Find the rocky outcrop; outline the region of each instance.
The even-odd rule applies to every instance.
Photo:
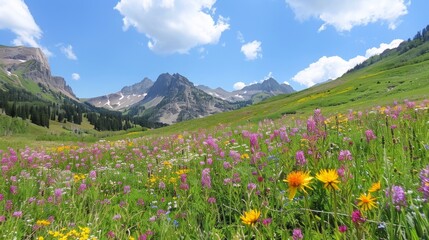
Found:
[[[146,96],[147,92],[153,84],[153,81],[148,78],[144,78],[142,81],[133,85],[124,87],[118,92],[88,99],[85,101],[92,105],[98,107],[103,107],[108,109],[121,111],[127,109],[143,99]]]
[[[70,86],[67,85],[65,80],[61,77],[52,76],[49,64],[47,58],[39,48],[23,47],[12,47],[0,46],[0,66],[9,74],[21,73],[22,77],[43,85],[48,88],[56,92],[60,92],[69,97],[77,101],[77,98],[74,94]]]

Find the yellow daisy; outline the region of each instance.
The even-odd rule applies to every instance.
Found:
[[[381,185],[380,181],[377,182],[372,184],[371,188],[367,191],[371,192],[375,192],[381,189]]]
[[[319,171],[319,172],[316,176],[316,178],[320,181],[324,183],[324,188],[328,189],[329,190],[339,190],[339,188],[337,184],[341,182],[337,179],[339,178],[337,171],[335,169],[331,169],[325,170],[327,169],[323,169]]]
[[[289,197],[289,199],[293,199],[299,189],[306,193],[305,188],[313,189],[309,186],[310,181],[314,178],[310,176],[308,172],[296,171],[293,172],[289,173],[287,177],[283,181],[288,183]]]
[[[260,211],[256,210],[251,210],[247,212],[244,212],[244,216],[243,214],[240,218],[244,224],[254,226],[255,224],[258,220],[261,213]]]
[[[373,198],[370,193],[366,194],[362,194],[358,199],[359,200],[358,205],[362,210],[367,211],[365,210],[370,210],[371,208],[376,207],[376,203],[375,202],[376,198]]]

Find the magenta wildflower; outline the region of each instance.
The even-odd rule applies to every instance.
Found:
[[[6,217],[2,215],[0,215],[0,223],[2,223],[6,221]]]
[[[307,162],[303,151],[297,151],[296,154],[295,158],[296,160],[296,164],[302,166],[306,164]]]
[[[342,225],[338,227],[339,231],[339,232],[343,233],[347,231],[347,229],[348,229],[346,225]]]
[[[14,195],[16,195],[18,192],[18,187],[14,185],[10,186],[10,192]]]
[[[118,220],[121,219],[121,215],[119,214],[115,214],[117,215],[114,215],[112,219],[114,220]]]
[[[4,195],[2,194],[0,194],[0,201],[4,200]]]
[[[180,185],[180,189],[183,190],[187,191],[188,189],[189,191],[189,185],[186,183],[181,183]]]
[[[338,158],[339,161],[350,160],[352,160],[352,156],[350,151],[348,150],[340,150],[340,152]]]
[[[12,200],[6,200],[5,206],[5,210],[8,211],[12,210],[13,206],[13,204]]]
[[[316,121],[312,118],[314,117],[310,117],[307,121],[307,129],[308,133],[314,133],[318,132],[315,130],[317,130],[316,125]]]
[[[304,236],[303,235],[301,229],[297,228],[298,229],[294,229],[293,232],[292,236],[293,240],[296,240],[303,239]]]
[[[377,138],[372,130],[369,129],[365,131],[365,134],[367,142],[371,142],[370,141],[375,139]]]
[[[160,181],[158,185],[159,188],[161,189],[165,189],[166,187],[165,183],[162,181]]]
[[[113,231],[109,231],[107,234],[108,239],[109,238],[113,238],[112,239],[116,237],[115,233]]]
[[[180,177],[180,179],[182,183],[186,183],[187,179],[187,174],[183,173],[185,174],[181,174]]]
[[[259,149],[258,136],[260,135],[256,133],[252,133],[252,135],[251,133],[249,137],[250,139],[250,147],[253,154],[255,151],[255,150]]]
[[[224,160],[223,165],[224,169],[228,169],[232,168],[231,164],[229,162],[225,161]]]
[[[203,188],[211,188],[211,181],[210,172],[210,168],[206,168],[202,170],[202,172],[201,183]]]
[[[266,218],[262,220],[262,224],[265,226],[268,226],[272,221],[272,219],[270,218]]]
[[[361,214],[360,210],[356,210],[354,211],[353,211],[351,216],[352,220],[353,223],[357,225],[361,225],[360,224],[365,222],[367,220],[363,218]]]

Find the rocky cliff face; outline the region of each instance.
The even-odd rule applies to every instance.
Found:
[[[72,90],[66,83],[63,77],[56,77],[51,75],[50,67],[47,59],[41,50],[37,48],[25,47],[10,47],[0,46],[0,66],[9,74],[13,74],[18,73],[22,75],[22,77],[32,80],[43,85],[48,88],[57,92],[60,92],[69,97],[76,100],[77,99]]]
[[[175,74],[171,75],[167,73],[160,75],[154,84],[149,90],[146,97],[132,108],[136,109],[137,108],[144,109],[143,115],[148,115],[148,119],[151,121],[160,122],[168,124],[206,116],[216,113],[232,110],[237,108],[237,106],[228,102],[212,96],[197,88],[186,78],[179,74]]]
[[[148,78],[145,78],[140,82],[131,86],[122,87],[121,91],[114,93],[88,99],[85,101],[92,105],[98,107],[103,107],[108,109],[121,111],[126,109],[132,106],[143,99],[146,95],[149,89],[153,85],[153,81]]]

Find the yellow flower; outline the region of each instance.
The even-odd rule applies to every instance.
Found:
[[[380,181],[377,182],[372,184],[372,185],[368,191],[371,192],[375,192],[381,189],[381,185]]]
[[[331,169],[325,170],[327,169],[322,169],[316,176],[316,178],[320,181],[324,183],[324,188],[328,189],[329,190],[339,190],[339,188],[337,184],[341,182],[337,179],[339,178],[337,171],[335,169]]]
[[[36,220],[36,225],[43,226],[48,226],[52,223],[50,221],[46,220],[38,220],[37,222]]]
[[[244,224],[254,226],[254,225],[257,221],[258,220],[261,213],[260,211],[256,210],[251,210],[247,212],[244,212],[244,216],[243,214],[240,218]]]
[[[241,159],[249,159],[249,157],[250,159],[249,154],[245,153],[241,155]]]
[[[44,237],[41,236],[36,239],[38,240],[44,240]]]
[[[312,189],[312,188],[308,186],[310,182],[313,177],[310,176],[308,172],[296,171],[289,173],[287,177],[283,181],[288,183],[289,197],[289,199],[293,199],[297,192],[297,190],[301,190],[305,192],[306,194],[305,188],[307,188]]]
[[[376,207],[376,203],[375,202],[376,198],[373,198],[369,192],[366,196],[366,194],[359,195],[361,196],[357,199],[359,200],[358,205],[362,210],[367,211],[365,210],[370,210],[371,208]]]
[[[75,174],[73,175],[74,181],[75,182],[79,182],[80,180],[84,180],[86,178],[84,174]]]
[[[162,164],[167,167],[170,168],[172,168],[172,163],[168,161],[164,161]]]
[[[180,169],[174,173],[176,173],[176,174],[180,176],[180,175],[185,174],[189,172],[189,169]]]

